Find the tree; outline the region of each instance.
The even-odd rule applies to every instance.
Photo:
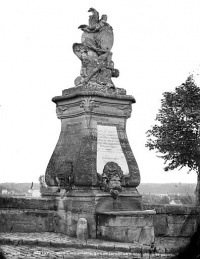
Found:
[[[155,150],[160,153],[159,157],[163,158],[165,162],[165,171],[172,170],[176,168],[182,169],[185,166],[189,168],[189,171],[194,170],[197,174],[196,202],[200,205],[200,129],[199,131],[200,123],[200,89],[196,84],[192,75],[187,78],[185,83],[175,88],[175,91],[171,92],[163,92],[163,98],[161,101],[161,106],[156,117],[157,122],[151,129],[147,131],[147,141],[146,146],[151,150]]]
[[[161,198],[159,202],[159,204],[169,204],[170,202],[170,201],[169,197],[165,196]]]

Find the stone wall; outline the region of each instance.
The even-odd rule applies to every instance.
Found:
[[[193,235],[197,228],[197,227],[200,223],[200,207],[193,206],[189,205],[185,205],[181,206],[177,205],[154,205],[144,204],[144,209],[147,210],[154,210],[157,212],[156,213],[153,220],[154,222],[154,226],[155,236],[178,237],[189,237]]]
[[[16,198],[11,198],[0,197],[0,232],[59,232],[73,236],[75,235],[76,225],[79,217],[86,217],[88,221],[90,237],[95,238],[95,231],[96,227],[95,216],[95,199],[92,203],[92,198],[91,200],[90,207],[86,206],[84,202],[85,198],[79,201],[79,206],[77,206],[75,197],[61,199],[43,198],[38,199]],[[144,204],[144,210],[155,210],[156,214],[153,217],[153,221],[155,236],[178,237],[190,237],[196,230],[199,223],[200,225],[200,207],[192,206],[150,205]],[[76,211],[74,210],[76,206]]]
[[[0,232],[53,232],[56,230],[56,226],[58,221],[58,216],[56,212],[57,209],[54,201],[49,199],[33,199],[4,197],[0,197]]]
[[[78,196],[59,198],[54,197],[48,198],[40,198],[36,199],[28,198],[22,198],[0,197],[0,232],[54,232],[66,234],[75,238],[76,234],[76,229],[77,223],[79,218],[82,217],[86,218],[88,223],[89,235],[90,238],[96,238],[96,224],[95,201],[95,196],[79,197],[81,194]]]

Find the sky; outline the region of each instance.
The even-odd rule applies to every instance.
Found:
[[[187,169],[164,172],[163,160],[157,157],[156,153],[145,148],[146,138],[145,132],[155,123],[155,118],[159,108],[163,91],[173,91],[175,87],[181,85],[193,70],[197,75],[200,63],[200,1],[187,0],[129,0],[119,1],[103,0],[99,1],[93,0],[0,0],[0,182],[37,182],[40,175],[45,174],[46,168],[59,136],[61,124],[56,116],[55,105],[51,100],[54,96],[61,96],[62,90],[74,86],[74,80],[80,74],[81,63],[72,50],[73,43],[80,43],[82,31],[78,30],[79,25],[88,23],[88,9],[93,6],[99,13],[108,15],[108,22],[113,28],[114,32],[113,59],[115,66],[120,72],[120,76],[113,80],[116,87],[125,88],[128,95],[133,95],[137,101],[133,106],[132,116],[127,122],[127,133],[130,144],[140,169],[142,183],[160,182],[164,183],[173,182],[196,183],[196,172],[187,173]]]

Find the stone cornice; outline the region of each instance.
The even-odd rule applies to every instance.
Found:
[[[112,99],[119,100],[132,101],[130,102],[135,103],[136,101],[134,97],[130,95],[123,95],[113,94],[103,93],[96,91],[82,91],[80,92],[76,92],[65,95],[53,97],[52,100],[55,103],[65,100],[75,98],[73,97],[86,96],[97,96]]]

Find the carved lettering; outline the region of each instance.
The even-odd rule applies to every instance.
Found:
[[[102,175],[103,169],[104,167],[107,162],[114,162],[118,164],[121,168],[125,175],[129,173],[128,165],[124,154],[121,147],[118,136],[116,127],[114,126],[109,126],[97,125],[97,172]]]

